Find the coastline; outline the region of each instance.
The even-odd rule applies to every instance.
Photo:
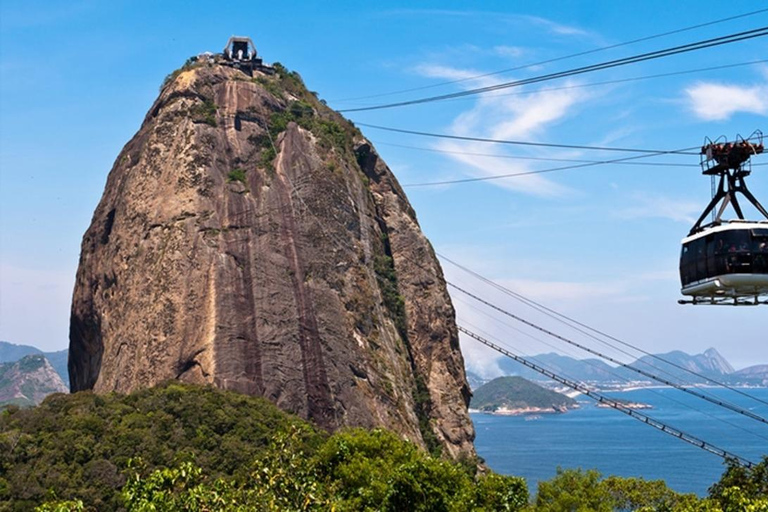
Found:
[[[536,407],[522,407],[512,408],[502,407],[492,411],[486,410],[474,409],[470,408],[468,412],[470,413],[485,414],[499,416],[516,416],[534,414],[562,414],[568,412],[569,410],[578,408],[580,406],[576,405],[572,407],[562,406]]]

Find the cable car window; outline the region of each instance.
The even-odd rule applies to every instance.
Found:
[[[768,238],[768,228],[757,228],[751,230],[751,235],[752,233],[753,238]]]
[[[726,249],[728,253],[746,252],[750,252],[749,233],[745,230],[737,230],[733,231],[722,233],[723,241],[724,239]]]
[[[696,280],[696,264],[695,251],[691,246],[696,242],[689,242],[683,246],[682,250],[680,266],[680,272],[682,281],[686,284],[690,283]]]
[[[715,253],[715,249],[717,245],[715,240],[714,233],[706,237],[706,271],[708,277],[718,275],[716,258]]]
[[[753,272],[756,273],[768,274],[768,239],[756,239],[753,242]]]
[[[695,280],[701,280],[707,278],[706,252],[705,239],[698,239],[692,243],[692,249],[694,252],[693,257],[695,261],[691,262],[695,265]]]

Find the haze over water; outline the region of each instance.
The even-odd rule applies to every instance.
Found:
[[[522,476],[528,480],[530,491],[534,492],[538,481],[551,479],[556,473],[556,467],[570,468],[597,469],[606,476],[642,477],[648,480],[663,479],[673,490],[705,495],[708,487],[719,479],[724,469],[721,458],[659,431],[615,410],[598,408],[587,397],[578,397],[581,408],[564,414],[541,415],[539,419],[530,421],[521,416],[498,416],[476,413],[472,415],[477,435],[475,443],[478,453],[494,471]],[[652,404],[654,409],[641,411],[658,420],[719,447],[755,462],[768,453],[768,426],[738,414],[730,412],[674,389],[643,389],[607,395],[629,400]],[[725,389],[707,389],[713,394],[763,417],[768,416],[768,406]],[[768,388],[742,390],[762,400],[768,401]]]

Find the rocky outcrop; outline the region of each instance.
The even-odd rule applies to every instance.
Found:
[[[119,154],[83,242],[72,307],[69,362],[71,391],[126,392],[172,379],[213,385],[263,397],[330,430],[343,426],[385,426],[429,449],[441,447],[452,457],[473,455],[473,429],[467,411],[469,395],[452,307],[437,259],[396,179],[361,132],[307,92],[298,76],[278,66],[277,75],[249,77],[236,69],[205,63],[174,74],[145,118],[141,129]]]
[[[67,388],[59,375],[46,358],[42,355],[28,355],[15,362],[0,363],[0,406],[12,404],[22,406],[38,405],[47,396],[52,393],[64,393],[68,392]]]

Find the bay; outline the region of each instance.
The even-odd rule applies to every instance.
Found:
[[[610,408],[598,408],[590,398],[579,396],[580,408],[563,414],[545,414],[533,420],[520,416],[501,416],[477,413],[471,415],[476,431],[475,445],[478,453],[495,472],[525,477],[533,494],[538,481],[550,479],[556,474],[557,467],[595,469],[607,476],[641,477],[649,480],[664,479],[673,490],[705,495],[709,486],[719,479],[724,469],[722,459]],[[768,425],[722,408],[673,388],[645,388],[604,395],[652,405],[653,409],[639,411],[677,429],[754,462],[759,462],[764,455],[768,455]],[[768,405],[723,388],[703,388],[698,391],[740,406],[758,415],[768,419]],[[768,388],[739,389],[768,403]]]

